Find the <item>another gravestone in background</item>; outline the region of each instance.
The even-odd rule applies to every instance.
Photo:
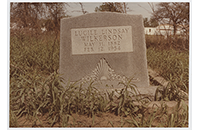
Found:
[[[131,15],[116,13],[93,13],[71,18],[65,18],[61,20],[61,28],[60,61],[60,66],[59,70],[66,82],[69,81],[79,81],[82,83],[89,81],[101,81],[105,83],[109,83],[110,85],[121,82],[126,82],[128,78],[133,78],[132,82],[138,87],[149,87],[148,78],[146,52],[145,37],[143,23],[143,17],[140,15]]]

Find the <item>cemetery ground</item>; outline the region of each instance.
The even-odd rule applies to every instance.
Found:
[[[94,83],[88,83],[88,88],[83,88],[75,84],[66,84],[64,89],[61,83],[62,81],[58,73],[59,63],[59,55],[60,43],[59,39],[52,34],[42,35],[34,35],[34,36],[24,33],[11,33],[10,38],[10,97],[9,102],[10,106],[9,113],[9,126],[12,127],[188,127],[189,123],[188,99],[186,99],[180,94],[180,90],[188,93],[189,89],[189,49],[180,49],[179,47],[167,46],[168,41],[162,39],[162,44],[157,45],[156,41],[149,43],[146,40],[147,46],[147,56],[148,66],[150,67],[166,80],[169,82],[167,86],[163,87],[151,78],[150,83],[153,85],[161,86],[162,92],[157,91],[156,96],[160,95],[159,98],[154,98],[158,101],[151,101],[147,98],[141,96],[137,96],[137,86],[128,82],[125,84],[123,89],[110,92],[101,93],[96,87]],[[174,40],[173,45],[180,45],[178,40]]]

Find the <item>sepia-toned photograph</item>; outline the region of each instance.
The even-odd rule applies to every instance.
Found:
[[[113,128],[190,128],[189,95],[189,89],[190,25],[190,14],[191,2],[118,2],[20,2],[14,1],[9,3],[9,48],[9,97],[8,128]]]

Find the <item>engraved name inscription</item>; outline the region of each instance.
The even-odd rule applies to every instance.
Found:
[[[108,53],[127,52],[131,52],[133,51],[132,36],[132,30],[131,26],[117,26],[115,27],[107,27],[89,28],[71,29],[72,52],[72,55],[85,54],[89,54]]]

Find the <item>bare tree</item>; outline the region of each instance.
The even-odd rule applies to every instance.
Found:
[[[95,8],[95,10],[96,12],[101,11],[118,12],[121,13],[127,13],[127,9],[130,9],[127,7],[127,3],[123,2],[124,3],[112,2],[106,2],[104,3],[98,7]]]
[[[164,3],[160,3],[157,5],[157,9],[155,10],[151,4],[151,7],[153,12],[153,16],[152,18],[157,20],[158,22],[162,24],[163,23],[171,24],[173,26],[174,34],[176,36],[177,28],[181,26],[179,25],[183,25],[182,27],[188,28],[189,26],[189,3],[187,2],[174,2],[170,3],[166,2]]]
[[[46,24],[47,30],[51,30],[55,31],[55,32],[57,35],[60,30],[60,19],[66,16],[65,7],[66,7],[66,3],[45,3],[45,6],[47,10],[46,20],[47,18],[47,20],[45,24]]]
[[[44,12],[44,10],[43,3],[11,3],[11,8],[10,13],[11,11],[10,16],[11,22],[13,22],[17,23],[20,28],[24,28],[29,27],[34,28],[36,28],[34,29],[39,28],[38,25],[39,20],[42,16]]]
[[[127,5],[129,5],[127,3],[123,2],[124,8],[124,13],[127,13],[127,9],[128,9]]]
[[[28,2],[30,3],[11,3],[10,7],[11,7],[10,13],[10,17],[11,23],[16,23],[19,28],[23,28],[34,29],[34,30],[39,29],[41,30],[41,27],[45,27],[48,31],[52,31],[58,34],[60,29],[60,19],[63,17],[67,16],[66,13],[66,5],[69,5],[66,3],[34,3]],[[35,31],[38,32],[38,31],[39,30]]]

